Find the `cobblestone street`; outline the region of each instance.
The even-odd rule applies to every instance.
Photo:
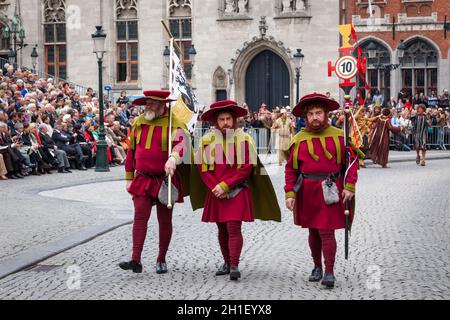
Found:
[[[228,278],[217,278],[214,274],[221,261],[215,224],[200,223],[201,211],[192,212],[187,198],[185,204],[176,206],[174,213],[174,231],[171,246],[167,258],[169,273],[162,275],[155,274],[154,267],[157,251],[157,223],[153,209],[143,256],[143,274],[121,271],[116,265],[131,256],[131,224],[127,224],[65,251],[26,269],[9,275],[0,280],[0,299],[285,299],[450,299],[450,159],[428,161],[427,167],[419,167],[413,162],[392,163],[390,169],[382,169],[378,166],[370,165],[361,171],[357,188],[357,216],[350,242],[350,256],[348,262],[344,260],[343,231],[337,231],[338,253],[335,272],[338,281],[334,290],[326,290],[316,283],[309,283],[307,279],[312,267],[306,231],[294,226],[292,216],[284,206],[284,182],[283,167],[267,165],[283,212],[283,223],[259,222],[243,224],[244,246],[240,268],[243,276],[239,282],[230,282]],[[132,220],[132,210],[130,198],[124,190],[123,167],[117,167],[109,174],[101,174],[91,171],[72,174],[72,181],[57,181],[60,176],[55,175],[21,181],[10,181],[1,184],[2,204],[2,223],[0,227],[0,268],[5,260],[20,256],[24,251],[43,246],[93,225],[101,225],[113,219]]]

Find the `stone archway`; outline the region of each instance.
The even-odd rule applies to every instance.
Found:
[[[290,85],[288,67],[280,57],[271,50],[265,50],[255,56],[248,66],[245,77],[246,101],[249,107],[253,112],[257,112],[262,103],[265,103],[270,109],[276,106],[285,106],[290,104]]]
[[[271,36],[267,38],[265,37],[260,38],[254,37],[251,42],[245,42],[243,49],[237,50],[237,58],[231,60],[233,66],[232,71],[234,82],[234,99],[240,103],[245,102],[246,96],[246,76],[248,67],[255,57],[264,51],[268,50],[271,51],[279,57],[286,64],[289,77],[289,82],[290,86],[288,102],[292,105],[295,99],[294,94],[294,88],[295,90],[294,81],[295,67],[291,55],[291,50],[285,47],[281,41],[277,41]]]

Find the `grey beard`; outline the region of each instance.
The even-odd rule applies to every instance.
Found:
[[[155,119],[156,117],[156,113],[152,112],[147,112],[149,111],[145,112],[145,119],[149,121],[151,121]]]

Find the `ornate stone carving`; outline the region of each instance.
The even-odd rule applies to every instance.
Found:
[[[215,88],[224,89],[228,88],[227,87],[227,75],[225,71],[222,67],[219,66],[216,70],[213,77],[213,83]]]
[[[65,14],[65,10],[66,6],[65,4],[65,0],[44,0],[44,20],[46,23],[59,22],[65,22],[66,19]]]
[[[192,9],[192,5],[191,0],[168,0],[169,2],[168,6],[170,15],[171,14],[172,16],[176,10],[177,9],[181,8],[182,9],[189,8],[190,12]]]
[[[241,48],[236,50],[235,54],[236,58],[232,58],[229,63],[233,66],[237,60],[237,58],[240,54],[244,52],[248,49],[253,47],[261,43],[261,42],[265,42],[273,47],[274,46],[278,48],[284,52],[287,56],[292,57],[291,53],[292,53],[291,49],[285,47],[283,42],[281,41],[276,41],[276,39],[272,36],[268,36],[270,37],[263,37],[265,38],[258,37],[254,37],[253,36],[252,41],[248,42],[248,41],[244,42]]]
[[[306,9],[306,1],[302,0],[282,0],[282,13],[288,13],[301,11],[305,11]]]
[[[266,17],[265,16],[261,16],[261,18],[259,22],[259,29],[261,37],[262,38],[264,38],[266,35],[268,28],[266,21]]]
[[[0,9],[1,11],[5,10],[6,11],[8,7],[11,3],[10,4],[9,0],[0,0]]]
[[[119,19],[136,19],[137,17],[137,10],[138,12],[137,4],[138,6],[137,0],[116,0],[116,17]]]
[[[224,1],[223,6],[225,15],[240,15],[247,14],[249,10],[248,11],[249,0],[222,0]]]

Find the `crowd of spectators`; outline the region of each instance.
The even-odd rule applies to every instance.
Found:
[[[13,179],[21,179],[29,175],[52,174],[52,170],[62,174],[73,172],[70,170],[86,170],[94,167],[99,137],[99,103],[98,98],[92,88],[88,88],[81,96],[74,86],[64,81],[56,81],[52,78],[40,78],[29,70],[17,69],[6,63],[0,73],[0,180]],[[423,104],[428,108],[426,113],[431,125],[429,133],[435,147],[445,149],[450,140],[450,106],[448,89],[444,89],[440,96],[434,90],[430,96],[420,93],[409,98],[405,90],[400,91],[397,98],[392,97],[386,102],[378,90],[364,98],[357,94],[353,102],[354,106],[363,106],[366,118],[373,118],[375,106],[389,108],[391,112],[391,124],[402,128],[402,132],[394,137],[401,150],[409,150],[411,146],[411,118],[417,111],[418,104]],[[106,99],[104,117],[108,162],[110,166],[120,165],[124,163],[129,144],[129,136],[134,119],[139,115],[140,110],[132,104],[126,93],[122,92],[120,96],[114,103]],[[245,130],[260,129],[267,134],[266,139],[258,139],[257,143],[271,143],[270,136],[274,134],[274,124],[284,112],[292,121],[292,132],[299,132],[305,125],[305,119],[293,117],[290,106],[274,106],[270,109],[264,102],[256,113],[246,103],[242,104],[249,112],[248,116],[238,119],[238,126]],[[337,127],[342,127],[342,109],[330,113],[330,124]],[[212,124],[200,121],[200,116],[196,129],[208,130]],[[328,91],[327,96],[331,97]]]
[[[94,167],[99,137],[99,101],[92,88],[87,88],[81,97],[75,86],[63,81],[56,81],[52,78],[40,78],[27,69],[17,69],[6,63],[0,72],[0,180],[21,179],[30,175],[52,174],[57,172],[63,174],[71,173],[74,169],[83,171]],[[105,129],[108,161],[110,166],[123,165],[129,144],[128,134],[135,117],[139,115],[139,110],[131,105],[124,91],[115,104],[106,100],[105,111]]]

